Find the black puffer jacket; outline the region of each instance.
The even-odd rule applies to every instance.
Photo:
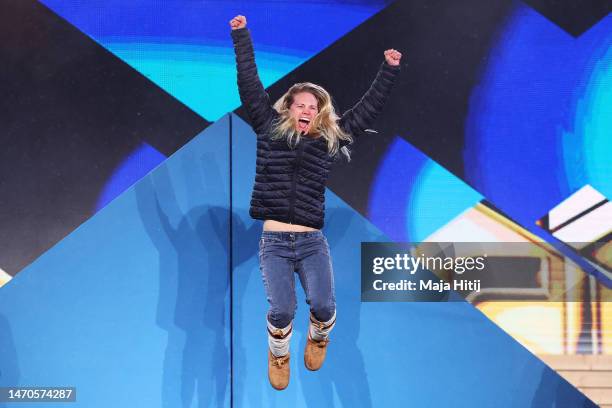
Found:
[[[253,128],[257,135],[257,154],[255,183],[251,200],[250,215],[255,219],[280,221],[320,229],[324,222],[324,193],[331,166],[334,160],[328,153],[327,144],[324,138],[302,137],[299,144],[293,150],[285,140],[271,140],[270,134],[272,123],[279,115],[272,107],[268,96],[258,76],[252,43],[248,29],[244,28],[232,31],[232,37],[235,47],[240,98],[248,113]],[[370,88],[358,103],[341,117],[339,125],[354,137],[358,136],[372,125],[376,117],[380,112],[389,93],[399,69],[384,62]]]

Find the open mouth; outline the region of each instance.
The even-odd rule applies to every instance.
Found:
[[[309,127],[310,123],[310,119],[308,118],[302,117],[298,119],[298,128],[301,130],[305,130]]]

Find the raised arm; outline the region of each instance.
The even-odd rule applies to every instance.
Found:
[[[246,27],[246,18],[240,15],[235,17],[229,22],[232,29],[231,34],[234,46],[238,74],[237,79],[240,98],[247,111],[253,128],[256,133],[262,133],[269,122],[275,115],[275,111],[271,106],[268,94],[266,93],[257,71],[252,41],[248,30]]]
[[[395,50],[391,49],[384,52],[385,60],[382,64],[373,82],[368,90],[360,100],[354,107],[343,114],[340,120],[340,126],[346,131],[355,136],[361,135],[365,130],[372,127],[377,117],[381,112],[400,70],[401,53]]]

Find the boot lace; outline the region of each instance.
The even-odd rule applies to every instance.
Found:
[[[330,341],[329,338],[318,341],[315,340],[308,336],[309,340],[317,346],[317,347],[322,348],[326,347]]]
[[[287,354],[286,356],[278,357],[273,356],[272,359],[272,365],[277,367],[280,368],[288,361],[289,357]]]

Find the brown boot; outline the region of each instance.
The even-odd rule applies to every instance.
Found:
[[[320,369],[325,359],[327,346],[329,342],[329,339],[318,341],[312,340],[308,334],[304,355],[304,362],[307,369],[314,371]]]
[[[288,385],[290,376],[290,368],[289,364],[290,360],[290,354],[280,357],[275,357],[269,349],[268,356],[268,375],[270,383],[275,390],[281,390],[285,389]]]

